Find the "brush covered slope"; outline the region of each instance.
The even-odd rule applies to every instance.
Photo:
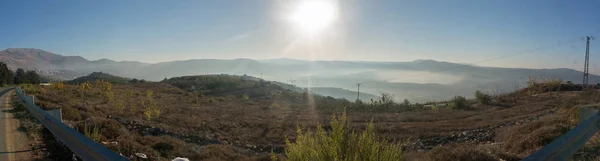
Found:
[[[94,72],[86,76],[79,77],[69,81],[66,82],[69,84],[78,84],[86,82],[93,82],[97,80],[101,80],[109,82],[113,84],[128,84],[132,83],[131,79],[121,77],[101,72]]]
[[[306,91],[292,91],[270,82],[246,76],[212,75],[170,78],[161,82],[150,82],[134,84],[111,84],[105,81],[86,82],[76,85],[55,84],[51,86],[30,86],[29,93],[36,95],[38,105],[46,109],[62,108],[65,122],[84,133],[85,127],[97,127],[99,131],[98,141],[117,152],[130,156],[136,153],[143,153],[159,160],[169,160],[179,156],[196,160],[267,160],[271,151],[284,159],[285,138],[294,142],[297,129],[314,129],[319,125],[329,125],[331,116],[346,111],[352,130],[361,131],[372,121],[377,137],[392,140],[400,140],[408,160],[495,160],[499,159],[512,160],[522,158],[543,146],[576,125],[576,106],[600,102],[600,95],[595,91],[577,91],[557,92],[540,87],[519,90],[505,95],[494,96],[484,104],[472,99],[462,100],[458,99],[442,102],[433,102],[422,104],[405,101],[397,104],[384,93],[377,101],[356,103],[343,99],[313,95]],[[322,126],[326,130],[330,130],[331,126]]]

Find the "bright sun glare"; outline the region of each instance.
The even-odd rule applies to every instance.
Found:
[[[307,33],[312,34],[316,33],[322,30],[331,24],[337,17],[337,7],[333,1],[329,0],[306,0],[299,3],[295,8],[290,17],[291,22],[292,22],[300,29]]]

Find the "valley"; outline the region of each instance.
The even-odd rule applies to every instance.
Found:
[[[115,61],[107,59],[90,60],[77,56],[65,56],[38,49],[22,48],[11,48],[0,51],[0,61],[6,62],[11,69],[21,68],[29,70],[35,70],[49,79],[56,80],[69,80],[95,72],[102,72],[121,77],[143,79],[150,81],[160,81],[166,78],[189,75],[223,74],[246,75],[271,81],[276,81],[295,85],[299,87],[321,87],[336,91],[322,91],[334,97],[354,100],[356,97],[350,97],[343,91],[358,91],[356,83],[362,83],[361,90],[366,95],[373,95],[378,96],[382,93],[392,94],[395,100],[409,99],[414,102],[440,101],[450,99],[455,95],[471,96],[477,89],[492,94],[507,93],[526,86],[526,81],[531,77],[536,77],[542,79],[560,79],[577,83],[581,82],[582,72],[564,68],[548,69],[506,68],[480,66],[431,60],[417,60],[409,62],[379,62],[357,61],[313,61],[290,59],[269,59],[265,60],[243,59],[198,59],[153,63],[147,63],[132,61]],[[591,82],[600,82],[600,77],[592,74],[589,78]],[[366,97],[363,101],[371,99]]]

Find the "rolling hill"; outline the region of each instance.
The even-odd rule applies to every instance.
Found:
[[[290,59],[274,59],[264,60],[242,59],[223,60],[215,59],[198,59],[153,63],[146,63],[131,61],[116,61],[105,59],[91,61],[78,56],[65,56],[37,49],[21,48],[10,48],[0,52],[0,60],[5,62],[12,68],[38,69],[42,75],[49,75],[54,78],[69,79],[97,71],[119,76],[157,81],[167,78],[189,75],[212,74],[219,74],[248,75],[272,81],[285,82],[294,81],[296,86],[312,86],[348,89],[354,89],[357,82],[362,82],[361,92],[377,95],[382,92],[393,94],[398,101],[407,98],[413,101],[427,101],[448,99],[455,95],[471,96],[475,90],[481,90],[492,94],[512,91],[516,87],[523,87],[530,76],[547,79],[561,79],[565,81],[581,82],[582,72],[576,70],[563,68],[549,69],[505,68],[477,66],[473,65],[430,60],[418,60],[407,62],[378,62],[356,61],[310,61]],[[600,76],[590,74],[589,81],[593,83],[600,82]],[[61,71],[59,72],[45,72],[47,71]]]
[[[69,81],[66,82],[69,84],[77,84],[87,82],[93,82],[97,80],[102,80],[107,81],[113,84],[130,84],[130,81],[131,79],[115,76],[108,74],[100,72],[94,72],[86,76],[79,77]]]

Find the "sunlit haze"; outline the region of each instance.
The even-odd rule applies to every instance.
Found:
[[[305,34],[319,34],[319,31],[331,24],[335,19],[337,15],[337,8],[332,0],[318,0],[320,1],[312,0],[305,0],[298,3],[295,10],[291,13],[290,19],[297,27],[307,33]]]
[[[34,3],[30,1],[0,1],[0,34],[0,48],[22,47],[27,48],[37,48],[65,55],[79,55],[92,60],[102,58],[148,62],[160,62],[191,59],[231,59],[240,58],[263,59],[288,58],[307,60],[397,61],[412,61],[418,59],[429,59],[486,66],[538,68],[569,68],[582,70],[585,47],[584,36],[599,36],[600,15],[599,2],[590,0],[577,3],[553,0],[549,1],[537,0],[532,1],[510,0],[505,1],[445,0],[379,0],[375,1],[355,0],[229,0],[135,1],[39,1]],[[600,62],[599,47],[593,41],[591,51],[591,73],[600,73],[600,66],[595,62]]]

